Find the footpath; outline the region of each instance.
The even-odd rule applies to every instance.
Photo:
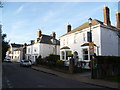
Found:
[[[115,82],[111,82],[102,80],[95,79],[91,79],[91,73],[89,72],[81,73],[73,74],[69,74],[60,72],[50,69],[39,66],[32,66],[31,68],[35,70],[41,71],[47,73],[53,74],[61,77],[68,78],[80,81],[81,82],[94,85],[105,87],[110,88],[115,88],[120,90],[120,83]]]

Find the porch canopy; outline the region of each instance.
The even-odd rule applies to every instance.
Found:
[[[85,43],[81,45],[81,47],[85,46],[89,46],[89,43]],[[93,45],[96,46],[96,44]]]

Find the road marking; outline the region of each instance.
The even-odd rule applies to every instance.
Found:
[[[8,87],[9,88],[13,88],[13,86],[12,86],[10,81],[8,80],[6,80]]]

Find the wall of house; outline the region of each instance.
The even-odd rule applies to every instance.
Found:
[[[72,54],[76,51],[77,51],[79,56],[79,60],[83,60],[83,51],[81,51],[85,48],[87,48],[89,52],[89,47],[87,46],[81,47],[81,45],[85,44],[83,43],[88,43],[87,40],[87,32],[88,32],[91,30],[88,28],[85,29],[81,30],[71,34],[66,35],[60,38],[60,43],[61,41],[60,45],[60,49],[61,48],[65,46],[68,46],[72,52]],[[90,29],[92,29],[92,36],[93,42],[98,46],[96,47],[95,48],[95,52],[97,55],[101,54],[100,46],[101,48],[100,43],[100,29],[99,25],[95,25],[97,26],[94,26]],[[61,56],[61,53],[60,54]]]
[[[23,48],[19,48],[21,49],[16,51],[16,49],[13,53],[13,57],[12,61],[21,62],[19,61],[23,60]]]
[[[116,33],[116,32],[113,31],[109,29],[101,27],[101,55],[106,56],[118,56],[118,37]]]
[[[22,52],[18,51],[14,51],[13,54],[13,60],[12,61],[20,62],[21,57],[20,54]]]
[[[33,60],[35,58],[32,57],[33,51],[33,45],[28,45],[30,46],[26,46],[26,59],[29,60]]]
[[[89,46],[80,46],[86,43],[90,43],[88,42],[87,41],[87,32],[91,31],[90,30],[90,28],[86,28],[86,29],[81,30],[71,34],[66,35],[60,38],[60,43],[61,41],[60,46],[60,48],[64,47],[66,46],[70,48],[71,49],[60,49],[60,55],[60,59],[63,60],[62,57],[62,51],[68,51],[68,50],[72,51],[72,54],[74,54],[75,50],[78,54],[78,61],[85,61],[86,63],[87,64],[83,67],[88,68],[89,68],[90,55],[89,52]],[[101,54],[101,50],[99,49],[101,49],[100,38],[100,33],[101,35],[100,30],[100,25],[95,25],[97,26],[93,26],[91,27],[92,33],[92,39],[94,43],[96,46],[94,46],[94,52],[97,54],[95,55],[99,55]],[[87,49],[88,51],[88,58],[86,61],[83,57],[83,49]],[[66,66],[69,65],[69,60],[64,59]]]
[[[43,58],[47,56],[49,56],[49,54],[55,54],[60,55],[59,50],[60,52],[60,46],[59,45],[45,44],[41,43],[40,46],[39,56],[40,54],[42,57]]]
[[[10,49],[10,50],[13,52],[9,54],[9,55],[11,59],[12,62],[14,58],[14,50],[18,48],[16,48],[11,46]]]
[[[60,48],[60,46],[58,45],[45,44],[41,43],[36,43],[33,45],[27,46],[26,50],[27,48],[26,52],[27,51],[26,55],[27,59],[26,57],[27,60],[29,56],[29,59],[33,61],[34,63],[36,59],[36,58],[40,56],[41,54],[42,58],[43,58],[49,55],[50,54],[55,54],[59,55],[60,53],[59,54]],[[30,49],[30,53],[29,50],[28,49]]]

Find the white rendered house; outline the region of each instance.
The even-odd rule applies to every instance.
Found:
[[[15,55],[14,50],[15,50],[23,46],[24,45],[20,44],[11,43],[9,48],[7,52],[6,53],[6,58],[8,58],[12,60],[10,61],[15,61],[15,58],[14,55],[15,57],[14,53]]]
[[[20,62],[22,59],[23,61],[23,48],[21,47],[16,49],[15,49],[13,53],[13,61]]]
[[[91,31],[92,29],[92,40],[94,43],[94,53],[99,56],[120,56],[120,40],[116,32],[120,30],[120,13],[117,13],[116,15],[117,23],[117,27],[112,26],[110,21],[109,14],[109,8],[105,6],[104,9],[104,22],[97,20],[96,19],[92,20]],[[71,29],[71,25],[67,25],[67,33],[61,36],[60,39],[60,59],[65,61],[67,66],[68,64],[69,66],[69,59],[68,54],[71,53],[75,56],[77,55],[78,57],[76,61],[85,61],[86,63],[85,68],[89,68],[90,57],[89,48],[88,36],[88,32],[90,32],[90,27],[88,22],[87,22],[72,30]]]
[[[56,39],[56,35],[54,31],[51,35],[46,35],[42,34],[41,30],[38,30],[38,36],[36,40],[32,40],[31,43],[32,44],[27,45],[26,50],[26,59],[30,60],[34,63],[35,63],[37,58],[40,56],[43,58],[46,58],[44,57],[49,56],[49,54],[53,54],[60,55],[60,41]]]

